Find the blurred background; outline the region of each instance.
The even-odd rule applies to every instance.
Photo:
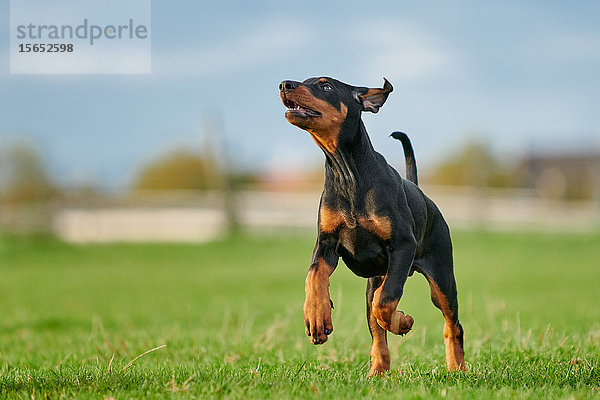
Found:
[[[277,85],[284,79],[302,80],[314,76],[331,76],[354,85],[380,87],[385,76],[394,86],[394,91],[378,114],[363,116],[375,147],[404,175],[402,146],[388,136],[394,130],[406,131],[413,141],[423,189],[439,205],[452,227],[498,230],[598,231],[600,224],[600,34],[600,2],[519,1],[480,2],[463,0],[452,2],[363,2],[325,3],[177,1],[152,3],[152,74],[141,75],[9,75],[8,39],[1,43],[0,82],[0,230],[11,233],[50,233],[72,242],[132,241],[207,241],[237,230],[252,232],[313,231],[323,173],[323,156],[306,133],[286,123]],[[0,19],[0,36],[8,38],[9,18]],[[9,16],[9,2],[1,2],[0,14]]]

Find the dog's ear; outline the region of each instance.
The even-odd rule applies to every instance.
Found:
[[[377,113],[380,107],[384,104],[388,97],[389,93],[393,91],[393,88],[389,81],[384,77],[384,84],[383,88],[356,88],[353,92],[353,96],[362,106],[362,111],[370,111],[374,113]]]

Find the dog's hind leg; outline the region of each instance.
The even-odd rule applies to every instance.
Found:
[[[409,332],[413,326],[414,320],[410,315],[406,315],[401,311],[396,310],[403,293],[404,285],[409,275],[415,254],[416,244],[413,236],[407,236],[405,240],[398,240],[395,247],[389,246],[387,250],[389,255],[388,268],[387,274],[383,277],[383,281],[380,287],[375,290],[372,308],[372,312],[377,321],[378,325],[386,330],[398,335],[403,335]]]
[[[451,371],[464,369],[463,329],[458,319],[458,306],[456,294],[456,287],[453,274],[449,280],[452,282],[446,282],[447,276],[441,284],[430,276],[426,275],[429,282],[431,294],[431,298],[434,305],[442,311],[444,318],[443,334],[445,346],[447,368]]]
[[[434,305],[442,311],[444,319],[443,335],[445,346],[447,367],[449,371],[464,370],[463,330],[458,317],[458,310],[457,289],[453,270],[452,247],[449,234],[445,224],[442,219],[434,229],[433,236],[436,240],[436,250],[420,264],[419,271],[424,274],[430,285],[431,299]]]
[[[367,283],[366,296],[367,322],[372,338],[372,346],[370,354],[370,369],[368,374],[368,378],[374,375],[381,375],[390,369],[390,355],[387,343],[387,334],[386,330],[379,326],[376,319],[372,313],[373,301],[375,290],[380,287],[383,282],[383,277],[374,277],[368,279]]]

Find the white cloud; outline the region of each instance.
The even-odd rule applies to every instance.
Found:
[[[367,21],[356,29],[355,33],[357,42],[361,44],[361,55],[358,61],[361,74],[369,74],[374,79],[379,79],[384,75],[396,81],[413,81],[421,79],[427,79],[451,73],[459,67],[459,61],[457,55],[444,47],[436,37],[414,25],[398,19],[382,20]]]

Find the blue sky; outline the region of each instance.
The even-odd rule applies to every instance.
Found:
[[[238,167],[259,170],[278,168],[293,170],[312,169],[321,162],[323,156],[306,134],[285,121],[277,87],[281,80],[327,75],[360,86],[382,86],[384,76],[393,83],[394,91],[378,114],[363,117],[376,148],[393,164],[402,164],[402,147],[387,136],[394,130],[406,131],[412,138],[420,165],[431,166],[471,138],[487,139],[499,156],[513,157],[528,151],[600,149],[600,1],[470,1],[304,2],[258,1],[250,2],[152,1],[152,75],[9,75],[9,1],[0,4],[0,48],[0,145],[23,136],[41,148],[55,178],[67,185],[91,180],[109,188],[126,188],[142,165],[175,146],[202,149],[205,121],[220,118],[225,146]]]

